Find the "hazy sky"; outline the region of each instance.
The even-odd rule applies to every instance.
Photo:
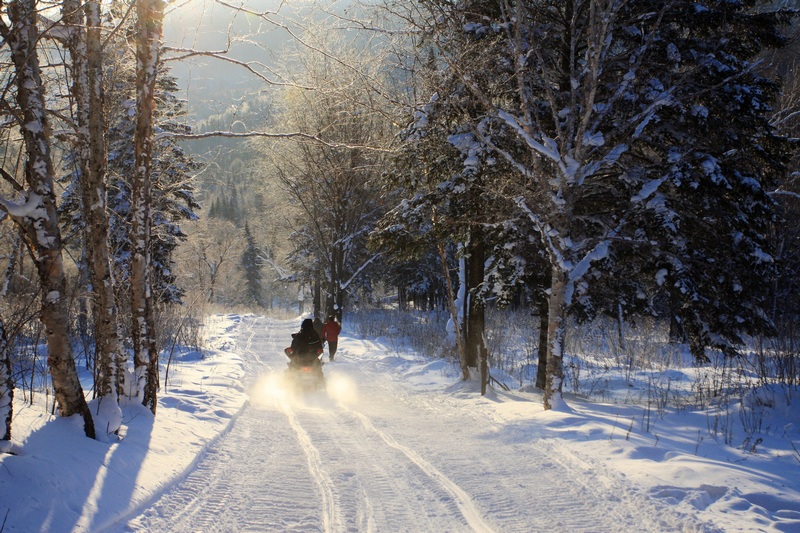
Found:
[[[164,25],[164,43],[169,47],[209,51],[217,51],[229,49],[228,56],[239,61],[257,61],[273,67],[280,59],[280,51],[290,38],[286,31],[273,25],[257,16],[223,6],[212,0],[189,0],[183,3],[174,3],[166,15]],[[189,100],[191,110],[201,116],[221,112],[243,95],[256,91],[265,84],[241,67],[213,58],[201,56],[188,60],[170,62],[173,74],[177,76],[185,92],[182,97]],[[251,10],[260,11],[275,10],[281,3],[276,0],[250,0],[247,4]],[[274,18],[283,22],[292,18],[294,9],[287,3]]]
[[[184,49],[207,50],[222,50],[229,48],[228,56],[239,61],[260,62],[270,67],[281,66],[283,57],[282,50],[292,39],[285,30],[260,17],[211,0],[188,0],[174,2],[168,9],[164,23],[164,41],[167,46]],[[208,57],[196,57],[190,60],[170,61],[172,72],[178,79],[185,92],[181,96],[189,101],[190,111],[202,118],[211,114],[220,113],[243,96],[266,88],[265,83],[239,66]],[[277,13],[268,17],[284,25],[310,14],[323,14],[313,0],[230,0],[229,4],[247,6],[248,11]],[[328,8],[339,9],[350,4],[350,0],[327,2],[322,1]]]

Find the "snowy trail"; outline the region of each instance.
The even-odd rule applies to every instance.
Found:
[[[251,381],[250,402],[217,447],[207,452],[190,474],[118,531],[284,531],[288,532],[435,531],[665,531],[696,530],[688,519],[658,506],[620,476],[562,450],[556,442],[531,439],[496,428],[491,416],[440,394],[412,393],[404,383],[385,371],[378,359],[356,360],[343,345],[336,363],[325,365],[329,394],[320,393],[304,399],[289,399],[278,385],[286,362],[282,351],[297,323],[245,316],[240,327],[237,350],[248,365]]]

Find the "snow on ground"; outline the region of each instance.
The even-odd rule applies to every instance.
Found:
[[[123,406],[123,439],[111,445],[83,438],[82,420],[77,417],[67,419],[54,417],[43,410],[44,395],[37,395],[32,406],[25,403],[19,390],[15,395],[15,407],[12,434],[16,455],[0,455],[0,532],[65,531],[96,531],[147,503],[185,475],[202,455],[227,433],[247,398],[242,382],[245,368],[240,357],[233,351],[240,319],[234,316],[210,318],[208,332],[209,350],[203,354],[192,352],[178,354],[170,366],[168,380],[162,388],[156,419],[141,405]]]
[[[77,420],[51,419],[37,404],[25,408],[18,394],[14,427],[16,455],[0,456],[0,525],[0,531],[666,531],[800,531],[800,455],[792,447],[800,443],[798,409],[779,409],[785,399],[776,391],[760,391],[769,408],[760,437],[737,447],[726,446],[710,427],[721,419],[704,413],[666,412],[663,417],[636,406],[591,403],[569,396],[564,412],[542,411],[540,393],[525,390],[493,391],[481,398],[475,382],[461,382],[453,364],[408,353],[381,339],[359,339],[343,331],[337,360],[325,366],[328,390],[299,398],[285,390],[281,377],[286,361],[281,352],[301,320],[280,321],[262,317],[232,315],[213,318],[209,325],[210,351],[182,354],[160,399],[156,419],[140,408],[125,406],[124,440],[110,444],[85,440]]]

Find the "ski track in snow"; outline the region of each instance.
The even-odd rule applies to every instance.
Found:
[[[117,531],[203,532],[273,531],[288,532],[430,532],[449,531],[510,532],[551,531],[706,531],[699,523],[653,501],[602,465],[588,463],[553,440],[523,438],[497,427],[491,417],[441,394],[413,393],[377,362],[365,364],[348,357],[347,346],[341,346],[337,362],[324,368],[330,386],[337,377],[346,378],[359,395],[337,401],[320,392],[304,398],[288,398],[275,387],[285,367],[284,350],[297,323],[243,316],[236,347],[249,367],[251,398],[228,433],[198,463],[195,469],[135,518],[120,527]]]

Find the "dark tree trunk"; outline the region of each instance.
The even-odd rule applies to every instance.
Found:
[[[314,318],[321,318],[322,308],[322,273],[318,268],[315,273],[313,292],[313,314]]]
[[[535,386],[540,390],[544,390],[546,385],[547,353],[548,339],[548,334],[549,314],[548,316],[549,305],[547,296],[543,295],[539,302],[539,329],[538,352],[538,360]]]
[[[484,395],[489,379],[488,351],[485,345],[485,304],[478,294],[483,283],[485,272],[485,246],[480,227],[474,227],[471,232],[470,239],[468,246],[469,254],[467,270],[467,291],[469,303],[467,311],[466,330],[467,364],[471,367],[480,367],[481,377],[481,390]]]
[[[7,441],[11,439],[11,435],[13,412],[14,382],[13,384],[12,375],[10,354],[7,348],[7,341],[4,323],[0,319],[0,440]]]

